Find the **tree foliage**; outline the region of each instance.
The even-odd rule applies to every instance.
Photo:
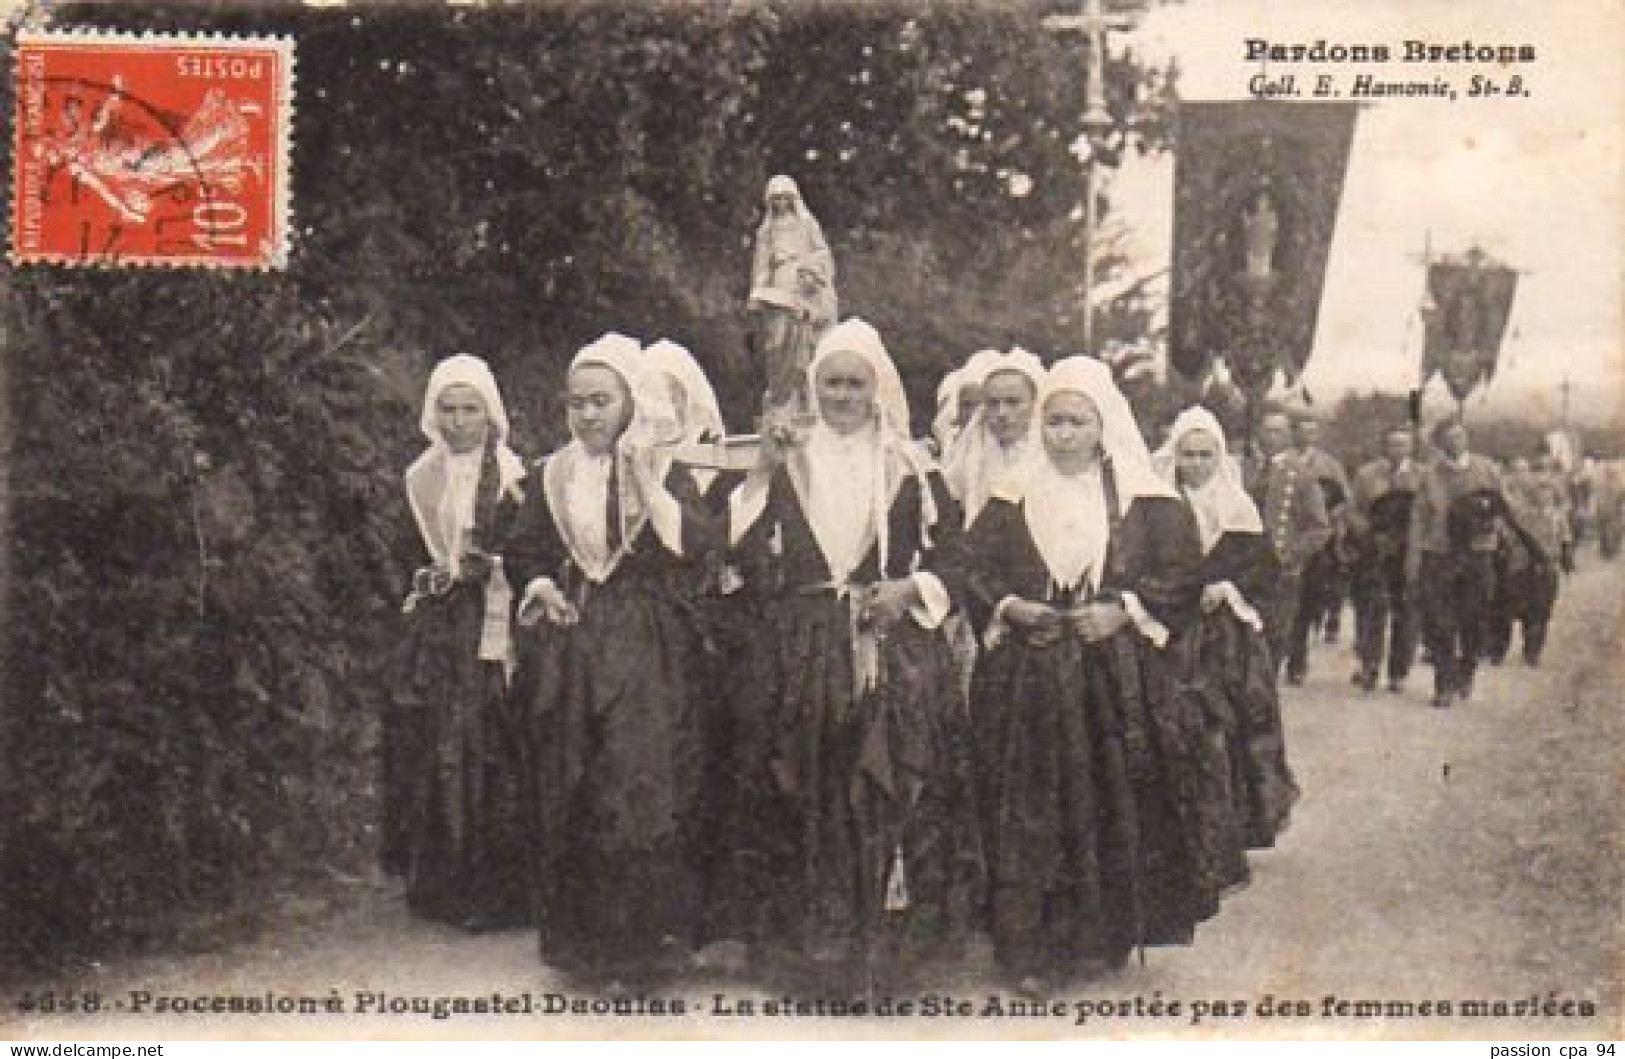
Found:
[[[556,384],[569,353],[606,328],[688,343],[714,371],[731,421],[744,426],[758,385],[744,356],[741,309],[763,185],[774,171],[796,175],[835,248],[845,311],[875,320],[897,353],[920,411],[939,372],[983,343],[1066,350],[1081,302],[1071,262],[1081,261],[1081,48],[1041,27],[1041,8],[991,4],[871,5],[557,3],[507,9],[59,5],[59,25],[288,33],[298,39],[293,195],[297,239],[288,271],[266,274],[120,269],[7,268],[0,310],[13,429],[3,711],[0,726],[0,945],[31,966],[122,941],[170,937],[178,918],[225,913],[369,863],[374,802],[372,757],[404,574],[418,559],[399,492],[399,473],[416,451],[416,402],[432,360],[458,350],[486,356],[504,384],[519,447],[535,455],[561,440]],[[1111,106],[1124,123],[1107,150],[1160,149],[1166,138],[1170,77],[1119,55],[1107,69]]]

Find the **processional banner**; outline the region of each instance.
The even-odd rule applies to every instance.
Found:
[[[1515,270],[1493,262],[1476,250],[1468,253],[1466,261],[1441,261],[1428,265],[1428,301],[1423,313],[1425,332],[1423,378],[1441,375],[1457,401],[1464,401],[1475,387],[1493,376],[1513,303],[1518,277]]]
[[[1250,394],[1267,389],[1279,368],[1290,385],[1301,374],[1312,349],[1328,256],[1346,172],[1357,108],[1350,102],[1182,102],[1177,118],[1173,276],[1170,313],[1170,358],[1186,376],[1199,376],[1214,357],[1223,356],[1236,378]]]

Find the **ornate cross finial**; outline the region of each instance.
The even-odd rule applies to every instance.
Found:
[[[1124,31],[1134,28],[1134,20],[1126,14],[1107,15],[1102,12],[1100,0],[1083,0],[1083,10],[1077,14],[1058,14],[1046,16],[1042,21],[1045,28],[1058,32],[1079,32],[1085,36],[1088,59],[1086,73],[1084,126],[1090,132],[1102,131],[1111,125],[1111,117],[1105,105],[1104,78],[1105,38],[1110,30]]]

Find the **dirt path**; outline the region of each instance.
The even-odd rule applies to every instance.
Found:
[[[1545,665],[1537,671],[1518,664],[1482,671],[1476,701],[1444,713],[1426,705],[1430,670],[1420,670],[1406,694],[1361,696],[1347,683],[1352,664],[1347,644],[1317,649],[1308,686],[1289,692],[1286,710],[1292,759],[1305,795],[1279,848],[1255,857],[1255,878],[1186,949],[1151,951],[1145,964],[1075,990],[1062,1016],[980,1018],[998,987],[983,979],[945,983],[944,991],[973,1004],[971,1017],[874,1021],[722,1018],[713,1014],[714,993],[763,1001],[747,987],[694,980],[669,990],[688,1007],[684,1017],[615,1021],[616,1028],[660,1035],[808,1034],[1177,1034],[1611,1039],[1620,1036],[1620,872],[1621,620],[1625,565],[1601,565],[1589,551],[1582,572],[1566,582]],[[316,926],[214,954],[152,959],[103,969],[72,986],[126,1006],[105,1015],[0,1016],[0,1035],[65,1038],[242,1035],[599,1035],[606,1024],[575,1017],[354,1014],[358,994],[380,991],[397,998],[530,993],[534,1004],[568,988],[537,962],[528,932],[467,936],[413,919],[389,895],[378,895]],[[347,1016],[156,1017],[132,1012],[132,989],[159,995],[238,994],[343,998]],[[1076,1028],[1077,1002],[1127,1002],[1179,1001],[1179,1014],[1094,1017]],[[1354,1003],[1449,1001],[1452,1015],[1358,1014]],[[1463,1016],[1463,1002],[1530,1002],[1536,1015]],[[1594,1005],[1596,1017],[1538,1013],[1548,1001]],[[1265,1013],[1265,997],[1301,1012],[1286,1017]]]

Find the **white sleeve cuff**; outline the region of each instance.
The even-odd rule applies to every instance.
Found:
[[[921,598],[921,603],[910,608],[910,614],[916,623],[925,629],[932,630],[939,628],[951,610],[951,601],[945,586],[936,575],[927,571],[919,571],[910,576]]]
[[[1160,649],[1164,647],[1169,637],[1168,629],[1147,611],[1134,592],[1123,592],[1120,597],[1125,610],[1138,631]]]
[[[552,578],[545,576],[537,576],[527,583],[522,598],[529,598],[534,596],[545,586],[550,587],[557,591],[557,587]]]
[[[1003,617],[1004,610],[1020,597],[1009,595],[999,601],[995,608],[989,624],[982,637],[984,647],[989,651],[994,650],[1002,641],[1009,631],[1010,627]]]
[[[729,495],[729,547],[735,547],[765,511],[768,498],[768,477],[764,474],[752,473]]]
[[[674,554],[679,556],[683,556],[682,527],[682,507],[671,494],[663,488],[656,492],[653,497],[646,501],[650,523],[663,544]]]
[[[1228,580],[1216,583],[1226,603],[1236,617],[1255,631],[1262,631],[1263,625],[1261,617],[1256,610],[1245,598],[1233,583]]]

